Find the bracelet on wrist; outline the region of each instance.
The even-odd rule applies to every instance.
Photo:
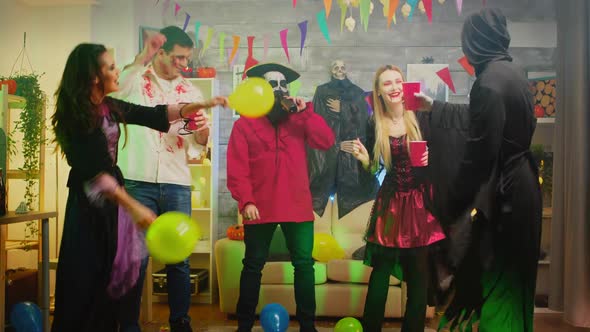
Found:
[[[179,104],[182,105],[179,110],[178,113],[179,111],[179,118],[182,119],[186,119],[188,118],[184,117],[183,113],[183,109],[189,104],[187,103],[183,103]]]

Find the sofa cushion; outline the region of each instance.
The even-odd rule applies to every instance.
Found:
[[[354,251],[365,244],[364,239],[367,224],[374,201],[372,200],[361,205],[340,219],[337,219],[337,213],[333,211],[332,234],[338,243],[346,252],[346,258],[351,258]],[[334,211],[337,211],[337,200],[334,200]]]
[[[294,284],[294,269],[290,261],[286,261],[282,262],[267,262],[262,272],[261,284]],[[321,284],[326,283],[327,280],[326,263],[315,262],[314,266],[315,284]]]
[[[339,259],[337,260],[330,260],[327,264],[327,278],[333,281],[353,283],[368,283],[372,268],[363,264],[364,261],[347,259]],[[391,285],[399,285],[400,281],[392,276],[389,283]]]

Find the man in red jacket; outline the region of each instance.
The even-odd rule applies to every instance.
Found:
[[[261,281],[261,272],[266,262],[270,243],[277,225],[281,225],[295,272],[294,277],[296,312],[301,331],[315,331],[315,307],[314,272],[312,254],[314,234],[312,200],[309,187],[306,146],[317,149],[328,150],[334,143],[334,134],[323,118],[315,113],[311,103],[305,103],[302,99],[288,96],[287,84],[297,79],[300,75],[292,69],[276,63],[265,63],[250,68],[245,74],[249,77],[262,77],[270,83],[275,93],[275,103],[270,113],[263,117],[254,119],[242,117],[234,123],[227,150],[227,184],[233,198],[238,201],[238,208],[244,219],[244,241],[246,248],[240,280],[240,294],[237,306],[238,331],[251,331],[254,322]]]

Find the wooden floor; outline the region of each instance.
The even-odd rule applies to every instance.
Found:
[[[194,331],[207,331],[209,326],[237,326],[237,322],[234,318],[220,312],[217,304],[213,305],[194,305],[190,308],[190,315],[192,319],[192,326]],[[535,316],[535,332],[547,332],[551,331],[568,332],[590,332],[589,328],[579,328],[569,325],[562,320],[562,315],[558,313],[537,313]],[[143,326],[143,332],[156,332],[167,331],[168,311],[167,304],[154,303],[153,308],[153,317],[154,321]],[[316,325],[320,327],[333,327],[339,318],[321,318],[317,321]],[[390,319],[385,322],[384,327],[401,327],[401,321],[396,319]],[[436,328],[439,319],[435,318],[427,321],[427,327]],[[291,322],[291,326],[297,326],[297,323]]]

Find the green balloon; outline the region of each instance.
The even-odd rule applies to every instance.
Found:
[[[196,223],[192,220],[190,216],[180,212],[166,212],[158,217],[150,226],[146,233],[146,245],[148,250],[153,258],[165,264],[172,264],[180,262],[187,258],[192,252],[200,236],[200,231]]]
[[[340,319],[336,324],[334,328],[334,332],[362,332],[363,330],[361,323],[356,319],[352,317],[347,317]]]

